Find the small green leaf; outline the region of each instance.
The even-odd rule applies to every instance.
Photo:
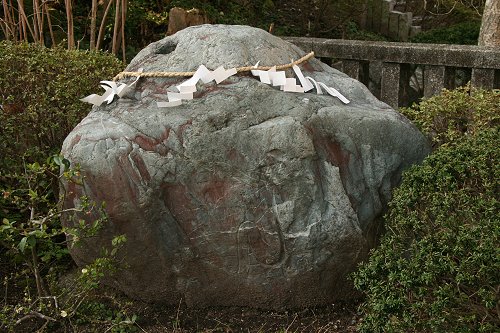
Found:
[[[29,190],[29,195],[31,199],[36,199],[38,196],[36,192],[30,189]]]
[[[19,243],[18,246],[19,249],[23,254],[26,246],[26,245],[28,237],[23,237]]]
[[[59,155],[54,155],[53,158],[54,163],[59,166],[61,166],[63,163],[63,158]]]

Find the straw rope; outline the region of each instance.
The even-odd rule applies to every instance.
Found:
[[[184,77],[193,76],[196,72],[121,72],[113,78],[113,81],[117,81],[129,77],[152,77],[156,78],[163,77]],[[282,70],[287,69],[299,64],[308,60],[314,56],[314,52],[310,52],[301,58],[288,64],[276,65],[276,70]],[[258,67],[249,66],[235,68],[238,73],[251,71],[252,70],[268,70],[275,66],[260,66]]]

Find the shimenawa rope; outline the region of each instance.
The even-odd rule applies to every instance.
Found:
[[[113,78],[113,81],[117,81],[127,77],[153,77],[157,78],[162,77],[184,77],[193,76],[196,72],[121,72]],[[308,60],[314,56],[314,52],[310,52],[301,58],[288,64],[276,65],[276,70],[282,70],[287,69],[299,64]],[[275,66],[260,66],[258,67],[249,66],[235,68],[238,73],[251,71],[252,70],[268,70]]]

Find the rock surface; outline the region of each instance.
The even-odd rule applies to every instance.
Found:
[[[74,259],[81,265],[90,262],[114,235],[125,234],[128,240],[121,252],[129,267],[115,275],[115,285],[132,297],[175,304],[181,299],[191,306],[240,305],[267,308],[297,307],[322,304],[351,296],[352,289],[346,277],[374,244],[382,215],[393,187],[398,184],[403,169],[422,160],[430,151],[425,139],[408,120],[372,96],[363,85],[314,59],[300,66],[304,73],[337,89],[352,101],[347,106],[332,96],[283,92],[248,75],[240,74],[218,84],[199,85],[195,98],[178,107],[158,109],[155,101],[166,101],[166,90],[187,79],[140,79],[134,95],[94,109],[65,140],[61,153],[73,163],[80,163],[85,186],[66,184],[65,208],[79,206],[82,194],[98,202],[105,202],[109,220],[98,236],[71,250]],[[227,68],[256,64],[267,65],[284,64],[307,53],[259,29],[240,26],[203,25],[188,28],[149,46],[140,52],[126,69],[132,71],[142,67],[147,71],[194,71],[202,64],[213,70],[221,65]]]

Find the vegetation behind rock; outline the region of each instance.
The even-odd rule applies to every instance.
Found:
[[[371,257],[354,275],[356,287],[367,295],[363,308],[365,317],[360,327],[361,332],[496,332],[500,326],[499,312],[500,292],[500,236],[499,203],[500,155],[498,149],[500,142],[498,120],[500,96],[498,91],[470,91],[466,87],[453,91],[446,91],[441,95],[429,99],[414,108],[405,111],[423,131],[430,135],[437,148],[421,165],[413,167],[404,174],[402,185],[395,191],[386,220],[387,234],[383,237],[380,247],[373,251]]]

